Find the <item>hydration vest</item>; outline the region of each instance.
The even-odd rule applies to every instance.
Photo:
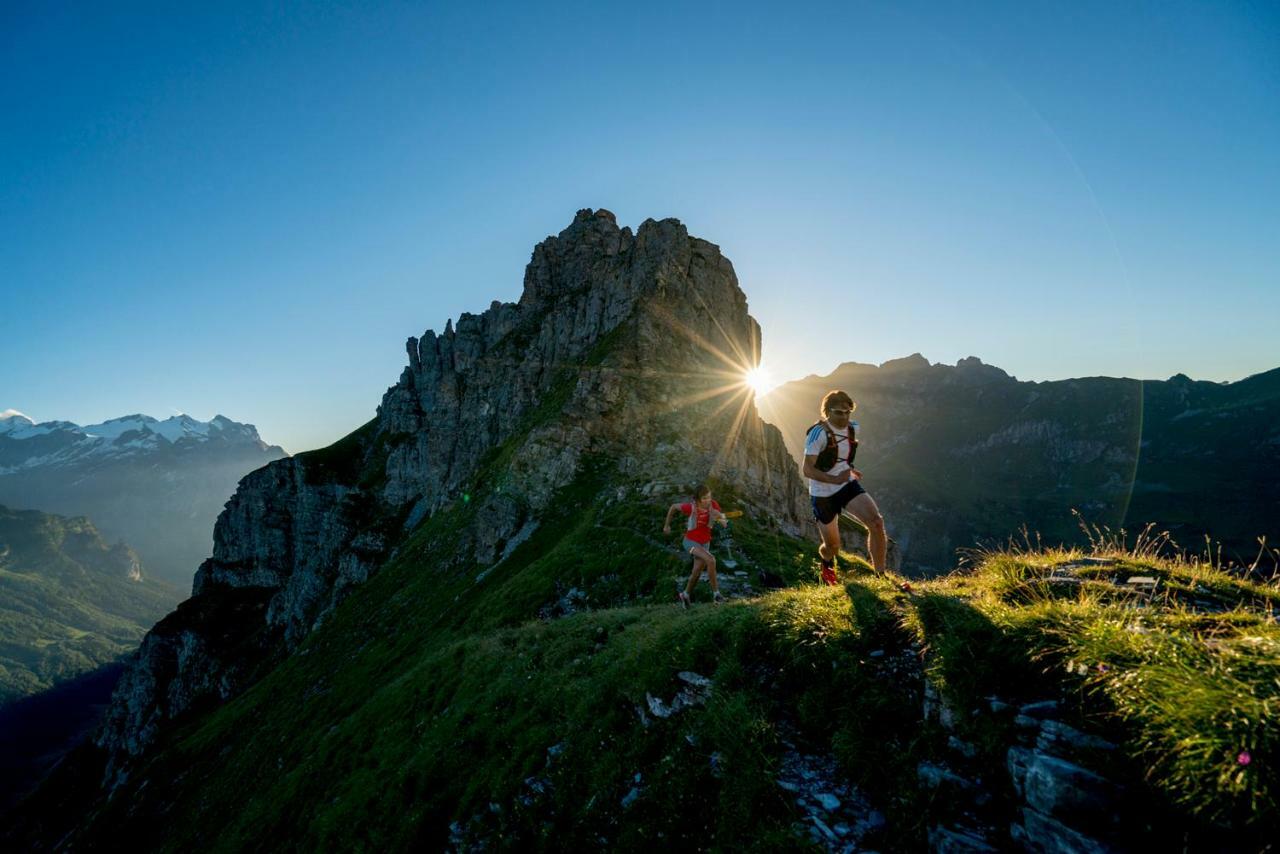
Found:
[[[697,521],[699,513],[699,507],[696,497],[691,502],[692,509],[687,519],[686,531],[693,531],[697,526]],[[707,517],[708,529],[710,529],[712,524],[712,513],[714,509],[714,505],[710,505],[707,510],[708,518]]]
[[[839,437],[826,422],[822,420],[812,425],[806,433],[810,432],[815,426],[822,426],[827,436],[827,444],[823,451],[817,456],[814,467],[823,472],[830,471],[840,460],[838,456],[838,447]],[[858,441],[854,436],[856,422],[851,421],[847,430],[848,434],[849,452],[845,462],[853,469],[853,462],[856,452]]]

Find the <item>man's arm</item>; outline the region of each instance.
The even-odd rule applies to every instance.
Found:
[[[803,469],[803,473],[805,477],[824,483],[840,485],[846,483],[849,478],[848,471],[839,475],[835,475],[819,470],[816,466],[817,455],[806,455],[804,458]]]

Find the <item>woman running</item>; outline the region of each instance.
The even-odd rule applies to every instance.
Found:
[[[682,548],[693,556],[693,568],[685,588],[677,594],[682,607],[687,609],[691,603],[691,594],[705,567],[713,593],[713,602],[718,605],[723,599],[719,591],[716,573],[716,558],[708,551],[712,533],[710,526],[717,522],[723,525],[728,523],[718,503],[713,500],[709,486],[700,484],[695,489],[695,502],[672,504],[668,509],[663,529],[664,533],[671,533],[671,518],[678,512],[685,515],[687,519]]]

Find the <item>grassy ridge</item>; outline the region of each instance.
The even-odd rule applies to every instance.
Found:
[[[1202,834],[1224,827],[1241,839],[1264,838],[1276,828],[1275,590],[1199,564],[1116,551],[1090,563],[1077,550],[989,553],[973,571],[919,584],[916,597],[858,570],[841,589],[815,587],[811,545],[779,535],[765,519],[745,517],[734,525],[741,560],[783,574],[792,588],[718,607],[704,604],[687,613],[671,605],[672,579],[682,566],[657,533],[665,503],[633,491],[618,499],[609,478],[588,475],[569,487],[533,536],[493,568],[458,564],[458,538],[477,522],[479,500],[460,501],[423,524],[387,567],[360,589],[290,658],[246,694],[175,732],[129,787],[84,824],[82,840],[138,835],[165,849],[244,850],[284,838],[292,848],[398,848],[480,842],[541,848],[669,845],[767,849],[794,844],[795,805],[774,782],[786,743],[832,756],[889,818],[883,837],[863,841],[886,849],[917,850],[951,805],[919,789],[915,766],[942,753],[948,734],[921,718],[921,683],[902,662],[922,664],[956,709],[970,709],[994,694],[1012,703],[1061,696],[1073,724],[1121,741],[1120,779],[1151,784],[1143,815],[1155,825],[1183,807]],[[977,744],[1000,810],[1011,797],[1001,780],[1010,722],[989,716],[962,720],[959,733]],[[682,670],[714,680],[707,701],[664,719],[641,713],[651,695],[669,702],[680,691]],[[583,591],[590,611],[547,622],[534,617],[571,585]],[[1154,602],[1138,607],[1117,581],[1132,573],[1158,576],[1163,585]],[[180,825],[156,821],[167,813],[187,817]],[[720,488],[721,502],[733,507],[732,491]]]
[[[932,651],[932,673],[965,708],[1017,685],[1025,698],[1061,691],[1077,703],[1079,719],[1122,736],[1124,750],[1154,788],[1210,826],[1275,831],[1279,804],[1280,714],[1280,590],[1193,560],[1160,558],[1149,550],[1128,550],[1106,543],[1086,554],[1078,550],[1005,551],[986,555],[976,571],[918,585],[921,594],[904,615],[906,624]],[[1151,599],[1127,589],[1123,582],[1134,576],[1154,577],[1159,585]]]
[[[670,579],[684,565],[657,537],[665,504],[647,500],[595,501],[599,479],[588,476],[571,486],[533,537],[477,581],[477,567],[455,565],[456,537],[476,521],[478,501],[458,502],[424,523],[389,566],[358,590],[300,650],[248,693],[174,736],[140,779],[170,780],[156,800],[116,797],[96,825],[146,833],[148,810],[179,810],[193,818],[163,844],[251,847],[265,830],[300,845],[403,845],[415,839],[441,845],[446,827],[497,804],[517,804],[526,779],[546,769],[554,796],[535,810],[505,809],[494,832],[528,838],[639,840],[633,835],[671,826],[667,839],[689,832],[746,843],[787,833],[790,812],[768,773],[779,712],[773,693],[786,680],[804,701],[786,704],[802,729],[816,723],[827,683],[800,691],[828,649],[873,642],[852,627],[848,600],[836,591],[800,590],[776,597],[686,613],[673,606]],[[644,727],[637,711],[649,694],[671,698],[683,669],[714,677],[716,686],[708,706]],[[796,583],[808,546],[774,532],[767,522],[746,517],[736,524],[742,562],[786,551],[794,560],[779,568]],[[529,622],[543,604],[554,601],[568,583],[584,591],[592,611],[552,622]],[[645,794],[620,823],[619,804],[640,772]],[[840,696],[855,696],[852,668],[831,682]],[[690,825],[675,806],[691,803],[711,826]],[[548,749],[558,745],[553,767],[547,767]],[[778,675],[761,684],[760,667]],[[690,802],[689,785],[705,782]],[[715,777],[707,757],[718,755]]]

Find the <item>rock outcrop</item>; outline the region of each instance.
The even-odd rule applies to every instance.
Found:
[[[639,485],[673,478],[688,483],[712,477],[730,485],[787,532],[799,532],[804,510],[798,473],[777,431],[759,421],[741,375],[758,360],[761,336],[730,263],[714,244],[695,238],[675,219],[645,221],[634,234],[607,211],[582,210],[567,229],[535,247],[519,304],[493,303],[489,309],[407,342],[408,365],[369,423],[329,448],[273,462],[244,478],[216,523],[213,554],[196,574],[193,597],[149,635],[118,687],[106,724],[95,740],[111,754],[107,782],[118,782],[168,721],[200,705],[224,700],[243,690],[263,663],[289,653],[357,586],[378,569],[408,532],[478,482],[502,477],[505,489],[485,499],[483,529],[463,533],[457,560],[489,564],[530,534],[557,491],[589,469],[607,468],[614,479]]]

